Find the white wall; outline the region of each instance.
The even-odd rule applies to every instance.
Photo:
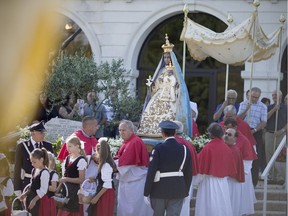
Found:
[[[212,0],[208,1],[202,0],[102,0],[87,1],[83,0],[67,0],[62,8],[59,12],[72,19],[80,26],[85,33],[91,45],[95,58],[98,63],[102,61],[109,61],[115,58],[123,58],[125,67],[132,72],[128,78],[132,81],[130,87],[133,92],[136,88],[136,79],[139,73],[136,68],[138,56],[142,45],[145,39],[155,26],[170,16],[181,13],[183,9],[184,3],[188,3],[189,11],[199,11],[208,13],[218,18],[227,23],[226,19],[228,13],[232,14],[235,26],[250,16],[254,9],[251,0]],[[263,91],[262,96],[270,96],[271,91],[276,88],[279,71],[278,66],[279,58],[278,54],[266,61],[262,61],[254,65],[254,76],[253,86],[259,86]],[[282,13],[287,17],[287,0],[267,0],[265,1],[260,1],[261,5],[258,9],[259,13],[259,20],[262,27],[266,34],[269,34],[280,26],[279,18]],[[244,90],[246,91],[250,85],[250,72],[251,66],[247,63],[241,75],[244,80]],[[286,21],[282,42],[282,47],[287,46],[287,23]]]

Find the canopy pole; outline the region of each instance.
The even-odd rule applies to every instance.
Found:
[[[251,61],[251,66],[250,77],[250,81],[249,92],[251,96],[252,83],[252,81],[254,70],[254,59],[255,45],[256,41],[254,41],[255,39],[255,28],[256,16],[258,16],[258,11],[257,11],[260,4],[259,1],[255,0],[254,0],[253,4],[255,7],[255,11],[253,13],[253,36],[252,41],[253,39],[253,45]],[[247,123],[250,124],[250,115],[251,109],[249,109],[247,117]],[[251,97],[249,97],[249,104],[251,104]]]
[[[229,76],[229,64],[226,64],[226,74],[225,89],[225,101],[227,97],[228,86]]]
[[[186,42],[184,38],[183,43],[183,59],[182,66],[183,78],[185,82],[185,72],[186,56]],[[183,9],[184,15],[183,29],[184,28],[185,28],[187,22],[187,18],[189,11],[187,4],[185,4]]]
[[[185,81],[185,71],[186,57],[186,43],[184,39],[183,44],[183,60],[182,64],[183,78]]]
[[[279,20],[281,23],[279,38],[279,50],[278,61],[277,70],[279,73],[278,72],[277,87],[277,99],[276,106],[279,106],[280,102],[281,103],[279,95],[280,91],[280,87],[281,71],[281,62],[282,44],[282,39],[283,29],[284,23],[286,20],[283,14],[282,14],[279,19]],[[275,127],[274,134],[277,130],[278,120],[279,111],[278,108],[276,111]],[[276,146],[276,136],[274,136],[273,148],[273,152],[275,152]],[[273,165],[273,174],[274,172],[275,167]]]
[[[226,73],[225,88],[225,101],[227,97],[228,86],[229,80],[229,64],[226,64]],[[228,28],[226,29],[229,29],[230,28],[232,23],[233,23],[233,19],[231,15],[232,14],[228,14],[227,19],[228,24]]]

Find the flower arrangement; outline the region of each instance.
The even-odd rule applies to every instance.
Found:
[[[110,145],[110,149],[112,156],[113,157],[114,157],[122,144],[122,140],[123,141],[121,138],[115,139],[113,138],[109,138],[108,141],[109,147]]]
[[[192,142],[198,154],[206,144],[211,140],[208,136],[208,134],[204,134],[202,135],[201,135],[197,137],[193,138]]]

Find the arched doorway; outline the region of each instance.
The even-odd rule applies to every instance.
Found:
[[[208,125],[212,120],[213,114],[216,107],[224,98],[225,90],[225,77],[226,65],[218,62],[212,58],[208,58],[204,61],[200,62],[196,61],[190,57],[188,51],[186,54],[186,66],[185,79],[189,93],[190,99],[198,104],[199,115],[197,120],[198,126],[201,132],[204,133]],[[179,40],[183,25],[183,14],[179,14],[170,17],[161,23],[153,29],[144,42],[141,49],[138,60],[137,67],[139,71],[139,76],[137,80],[137,92],[140,99],[144,101],[146,93],[146,87],[145,83],[150,74],[152,76],[155,70],[163,52],[161,46],[165,40],[165,33],[167,33],[169,37],[169,41],[174,44],[174,52],[177,57],[179,64],[182,65],[183,57],[183,43]],[[216,32],[223,32],[227,27],[227,25],[217,18],[207,13],[196,12],[192,12],[187,16],[196,22]],[[238,99],[242,99],[243,89],[243,82],[240,72],[245,68],[244,67],[230,67],[229,88],[235,89],[239,94]]]

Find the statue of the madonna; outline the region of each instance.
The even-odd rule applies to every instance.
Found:
[[[146,85],[148,85],[148,89],[139,128],[137,134],[144,137],[161,137],[161,131],[159,127],[159,123],[164,120],[170,120],[172,121],[177,120],[183,122],[185,133],[191,136],[191,113],[189,95],[180,67],[173,52],[174,45],[169,42],[167,34],[165,35],[166,43],[162,47],[164,51],[162,58],[151,80],[149,78]]]

